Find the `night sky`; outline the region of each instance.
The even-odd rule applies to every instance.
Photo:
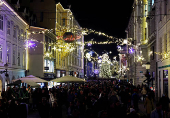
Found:
[[[76,19],[79,23],[81,27],[91,29],[93,29],[97,31],[100,31],[109,35],[112,36],[119,38],[126,38],[126,35],[125,30],[129,21],[129,18],[131,13],[133,2],[135,0],[65,0],[61,0],[64,1],[63,4],[68,3],[66,4],[71,4],[71,10],[73,13]],[[118,54],[116,44],[111,44],[109,45],[93,45],[92,48],[94,50],[101,55],[103,51],[104,53],[104,50],[113,52],[111,56],[114,56]],[[108,39],[106,37],[90,34],[92,35],[85,36],[85,41],[87,41],[91,39],[102,41],[106,41]]]

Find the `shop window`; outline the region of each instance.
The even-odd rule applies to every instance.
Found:
[[[163,70],[163,78],[168,78],[168,70]]]

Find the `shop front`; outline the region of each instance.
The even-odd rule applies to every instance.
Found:
[[[66,76],[66,70],[62,70],[56,69],[56,77],[59,78],[65,76]]]

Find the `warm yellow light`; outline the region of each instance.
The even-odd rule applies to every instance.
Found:
[[[49,53],[46,53],[46,56],[49,57]]]
[[[56,49],[55,45],[53,49],[56,50]]]

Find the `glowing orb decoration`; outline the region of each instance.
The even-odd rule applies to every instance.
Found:
[[[101,58],[99,61],[98,59],[98,63],[101,63],[102,62]]]
[[[90,53],[86,53],[86,58],[90,58],[91,57]]]
[[[118,50],[121,50],[121,46],[117,46]]]
[[[63,36],[63,40],[64,39],[66,43],[71,43],[75,41],[76,40],[76,36],[71,32],[65,32]]]
[[[99,74],[99,70],[97,69],[95,69],[94,72],[95,74]]]
[[[124,39],[123,43],[126,44],[128,43],[127,39]]]

